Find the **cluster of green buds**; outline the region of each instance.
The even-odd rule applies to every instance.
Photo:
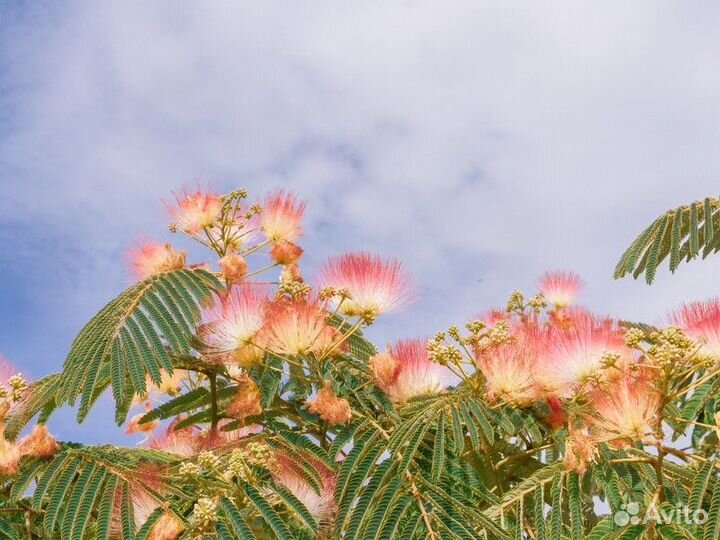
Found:
[[[278,286],[276,293],[277,298],[287,295],[293,299],[300,300],[307,298],[313,288],[305,282],[297,269],[296,265],[291,265],[286,267],[281,273]]]
[[[10,388],[10,396],[13,401],[19,401],[27,387],[27,383],[22,374],[18,373],[13,375],[8,379],[7,383]],[[4,394],[0,397],[7,398],[7,390],[3,388],[2,390]]]
[[[217,503],[214,498],[206,497],[200,497],[194,505],[192,515],[190,520],[192,528],[197,532],[208,531],[212,528],[217,518]]]
[[[499,345],[507,344],[512,342],[514,338],[510,330],[509,322],[505,320],[501,320],[491,327],[484,329],[471,335],[472,343],[473,347],[479,351],[483,351]]]
[[[245,454],[243,449],[234,449],[228,459],[226,478],[228,481],[235,477],[243,481],[249,482],[251,472],[249,464],[246,459]]]
[[[650,346],[647,353],[650,357],[662,365],[672,365],[689,358],[692,352],[694,352],[697,346],[695,342],[684,334],[682,330],[676,327],[668,327],[651,333],[648,339]]]
[[[179,473],[181,477],[191,480],[195,479],[201,475],[203,471],[202,467],[197,464],[193,462],[188,461],[181,464],[179,468]]]
[[[602,354],[601,359],[601,366],[604,368],[613,368],[618,367],[618,364],[621,359],[621,356],[618,352],[607,351]]]
[[[515,313],[519,315],[524,315],[528,310],[534,313],[539,313],[546,308],[548,304],[543,294],[539,293],[532,296],[526,301],[523,293],[515,289],[511,294],[506,305],[506,311],[509,313]]]
[[[261,467],[269,470],[274,468],[277,464],[275,453],[266,443],[253,441],[247,444],[243,449],[245,457],[249,465],[254,466]]]
[[[318,292],[319,299],[324,301],[329,300],[333,298],[337,298],[341,304],[343,301],[351,299],[351,296],[349,290],[345,288],[328,287],[324,287]]]
[[[230,192],[220,197],[223,203],[223,208],[228,208],[233,205],[236,201],[247,198],[248,192],[244,189],[238,189]]]
[[[641,329],[637,328],[629,328],[625,333],[625,342],[628,347],[634,349],[639,348],[642,343],[646,338],[646,334]]]
[[[489,327],[482,321],[476,320],[465,324],[466,335],[462,334],[459,327],[453,325],[445,332],[438,332],[433,339],[428,342],[427,349],[429,357],[432,361],[442,365],[452,364],[457,366],[461,361],[463,356],[461,349],[467,351],[468,346],[476,351],[483,351],[495,346],[510,343],[514,339],[507,321],[499,321],[493,326]]]
[[[433,339],[428,342],[427,346],[428,357],[431,361],[441,365],[446,366],[449,364],[456,365],[460,363],[462,359],[462,354],[458,347],[448,342],[446,332],[438,332]]]
[[[311,287],[306,283],[299,281],[289,280],[287,281],[281,280],[278,286],[277,293],[279,296],[286,295],[294,299],[302,299],[307,297],[311,291]]]
[[[274,451],[266,444],[261,442],[250,442],[245,447],[234,449],[228,459],[225,479],[229,481],[234,477],[247,482],[252,480],[254,468],[262,468],[268,470],[274,470],[277,466],[277,462]]]
[[[220,458],[211,451],[203,451],[198,454],[197,459],[197,464],[203,469],[209,471],[213,471],[217,469],[220,464]]]

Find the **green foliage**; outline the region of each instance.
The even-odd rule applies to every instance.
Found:
[[[61,374],[46,377],[35,384],[28,400],[8,422],[8,435],[12,437],[39,411],[53,409],[65,403],[74,404],[79,397],[78,422],[84,420],[92,405],[107,387],[111,385],[116,405],[116,421],[122,425],[134,396],[146,394],[146,377],[156,384],[161,382],[161,369],[171,373],[174,367],[171,356],[188,353],[195,326],[199,321],[200,309],[222,285],[213,274],[201,269],[183,269],[154,275],[132,286],[108,304],[85,326],[74,340]]]
[[[392,401],[375,361],[378,350],[362,332],[376,317],[372,312],[346,319],[339,309],[322,312],[321,321],[339,342],[327,353],[304,347],[296,354],[282,355],[259,339],[260,352],[252,362],[238,359],[247,337],[231,345],[227,359],[209,356],[201,339],[202,308],[230,287],[211,271],[197,268],[160,272],[129,288],[100,311],[76,337],[62,371],[34,382],[4,416],[6,447],[0,447],[0,467],[10,443],[35,416],[43,423],[59,406],[78,404],[78,422],[83,420],[98,397],[111,386],[118,424],[125,421],[134,398],[152,396],[154,404],[139,423],[165,422],[156,428],[166,439],[189,437],[190,447],[167,445],[167,451],[64,443],[51,455],[24,455],[17,470],[0,477],[0,538],[81,540],[150,539],[163,527],[182,540],[209,539],[377,539],[596,540],[645,538],[707,540],[720,538],[719,410],[720,370],[714,362],[691,356],[648,365],[670,375],[677,368],[683,376],[667,380],[656,412],[661,421],[643,438],[607,434],[576,455],[577,426],[594,414],[585,396],[562,397],[562,420],[551,420],[551,396],[514,400],[490,391],[473,347],[507,343],[513,336],[482,334],[468,326],[471,338],[461,338],[457,327],[448,332],[458,346],[444,350],[445,335],[434,340],[441,364],[463,349],[473,369],[452,388]],[[644,274],[650,283],[664,260],[673,272],[682,262],[720,249],[720,199],[708,199],[664,213],[626,250],[615,276]],[[682,506],[707,512],[707,523],[615,521],[630,502],[669,513]],[[204,244],[223,257],[239,245],[225,243],[239,221],[236,214],[206,229]],[[284,285],[268,302],[298,301],[306,292],[303,280]],[[662,330],[642,323],[623,323],[648,346]],[[158,397],[162,376],[185,369],[184,384]],[[537,311],[527,312],[523,299],[517,314],[521,320],[564,321],[559,309],[543,320]],[[318,405],[320,388],[329,390],[330,419]],[[242,195],[221,200],[223,212]],[[242,415],[245,398],[258,407]],[[651,357],[647,347],[637,352]]]
[[[172,496],[179,500],[187,498],[187,494],[173,485],[165,473],[175,460],[166,454],[150,450],[121,448],[112,446],[87,446],[67,444],[51,459],[25,459],[10,492],[9,502],[22,508],[27,515],[39,518],[33,524],[37,530],[37,537],[50,537],[65,540],[83,540],[92,530],[93,538],[98,540],[110,538],[111,524],[114,519],[125,527],[134,529],[134,520],[132,514],[132,504],[123,504],[125,498],[142,491],[149,497],[162,501]],[[153,470],[154,485],[149,485],[146,474]],[[119,508],[119,514],[113,517],[113,508]]]
[[[659,265],[668,258],[670,271],[674,273],[683,261],[687,262],[701,255],[703,259],[709,255],[720,250],[720,198],[709,197],[701,201],[697,201],[663,213],[634,240],[619,260],[615,269],[614,278],[621,278],[630,273],[635,279],[644,274],[648,284],[653,282]]]

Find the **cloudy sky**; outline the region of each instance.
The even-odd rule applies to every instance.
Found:
[[[424,336],[504,301],[515,287],[531,291],[537,276],[547,269],[574,269],[588,282],[584,301],[599,312],[657,323],[680,300],[718,294],[717,259],[683,267],[674,277],[664,270],[653,287],[635,281],[612,281],[613,264],[631,239],[662,210],[720,191],[720,72],[718,68],[720,4],[700,0],[693,2],[467,2],[0,2],[0,351],[34,378],[60,369],[73,337],[92,314],[130,283],[122,253],[138,234],[165,239],[167,219],[160,201],[182,185],[202,180],[221,190],[244,187],[257,194],[276,187],[292,188],[308,200],[305,268],[310,271],[331,254],[360,249],[397,255],[417,277],[421,294],[411,310],[379,322],[372,334],[380,344],[400,336]],[[55,416],[51,427],[64,439],[127,441],[113,425],[108,398],[77,428],[70,410]]]

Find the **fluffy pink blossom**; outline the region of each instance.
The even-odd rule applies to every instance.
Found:
[[[388,396],[392,401],[402,402],[419,395],[431,393],[437,393],[443,390],[441,366],[429,360],[426,347],[427,341],[419,339],[412,339],[399,341],[390,347],[387,353],[378,354],[369,360],[378,385]]]
[[[547,351],[547,332],[533,326],[520,329],[514,333],[514,340],[509,343],[505,343],[481,350],[476,353],[478,365],[486,381],[486,386],[490,397],[502,399],[507,402],[521,406],[527,405],[540,398],[542,392],[536,380],[536,368]]]
[[[203,323],[198,329],[198,335],[202,341],[208,348],[208,356],[218,361],[227,362],[239,361],[244,364],[251,364],[258,360],[262,357],[262,350],[255,346],[252,342],[264,322],[263,307],[267,301],[268,290],[262,286],[247,284],[232,287],[227,295],[219,300],[203,314]]]
[[[613,320],[595,316],[584,310],[574,308],[566,311],[562,320],[549,337],[547,352],[537,366],[536,375],[539,383],[547,393],[556,394],[562,397],[569,397],[582,385],[598,375],[609,355],[618,355],[624,363],[629,354],[624,342],[624,333]]]
[[[384,259],[379,256],[366,253],[349,253],[329,260],[320,271],[319,278],[320,286],[346,290],[350,297],[341,301],[340,310],[345,315],[353,316],[374,317],[397,309],[408,303],[412,297],[411,278],[404,270],[400,262],[394,259]]]
[[[164,486],[157,471],[149,467],[142,467],[140,474],[141,481],[134,481],[130,483],[131,497],[135,527],[139,529],[156,509],[160,507],[162,501],[149,493],[148,489],[162,493]],[[166,511],[153,525],[147,536],[148,540],[174,540],[179,537],[185,528],[182,522],[170,511]],[[110,537],[115,538],[122,537],[121,508],[123,498],[121,489],[117,488],[114,494],[112,502],[112,514],[110,526]]]
[[[322,304],[316,301],[285,300],[281,299],[269,304],[266,313],[266,321],[261,333],[261,339],[267,349],[277,354],[292,356],[311,354],[325,354],[331,352],[338,340],[338,331],[327,323],[327,314]]]
[[[234,429],[226,429],[229,424],[235,420],[223,419],[219,422],[216,430],[205,430],[199,434],[198,445],[198,449],[213,449],[227,445],[231,445],[249,436],[261,433],[263,429],[261,425],[257,424],[252,424]]]
[[[59,446],[55,438],[44,424],[37,424],[30,433],[18,441],[18,445],[21,455],[26,456],[32,456],[40,458],[48,458],[54,455],[59,450]]]
[[[591,397],[591,402],[595,413],[588,415],[586,419],[592,427],[593,432],[599,439],[606,440],[623,439],[642,440],[652,433],[657,416],[660,398],[651,381],[645,374],[626,373],[626,375],[613,381],[608,388],[598,389]]]
[[[715,298],[707,301],[685,304],[678,310],[671,314],[672,323],[681,328],[686,335],[700,344],[699,355],[720,358],[720,298]]]
[[[290,242],[296,242],[302,235],[302,220],[306,207],[306,203],[300,200],[293,194],[280,190],[268,195],[263,203],[260,217],[262,230],[267,239],[273,242],[279,242],[283,240]]]
[[[541,277],[538,283],[539,289],[543,294],[546,300],[557,307],[563,308],[572,304],[580,291],[582,287],[582,281],[576,274],[569,272],[548,272]]]
[[[333,495],[336,483],[336,475],[320,462],[314,463],[321,480],[322,486],[320,493],[316,492],[311,484],[307,482],[301,469],[295,465],[290,457],[281,453],[276,456],[278,465],[273,472],[274,480],[283,485],[300,500],[317,521],[323,524],[331,521],[336,509]]]
[[[220,196],[214,193],[197,188],[193,189],[186,187],[179,193],[174,193],[175,199],[175,205],[168,204],[167,207],[169,212],[175,220],[178,227],[189,234],[196,234],[214,223],[221,211],[222,207],[222,200]]]
[[[154,420],[147,422],[142,422],[142,418],[152,409],[150,402],[145,402],[145,411],[135,414],[130,420],[126,428],[126,434],[147,433],[153,431],[160,421]]]
[[[345,424],[351,421],[352,417],[352,411],[348,400],[337,396],[333,391],[332,386],[330,382],[326,382],[323,387],[319,389],[315,397],[306,401],[306,405],[311,413],[316,414],[323,420],[327,422],[331,425]]]
[[[184,251],[177,251],[169,244],[164,244],[147,241],[144,241],[128,251],[128,255],[133,275],[139,280],[143,280],[151,276],[159,273],[182,269],[185,265],[186,255]]]
[[[244,258],[234,252],[229,252],[219,260],[219,264],[222,275],[229,284],[238,284],[243,281],[248,272],[248,264]]]
[[[10,476],[15,474],[18,472],[21,455],[19,445],[6,440],[4,436],[0,433],[0,476]]]
[[[162,432],[153,436],[149,442],[149,447],[153,449],[158,450],[185,457],[191,456],[196,452],[199,442],[199,433],[197,429],[192,427],[188,427],[180,429],[176,429],[179,418],[169,424],[167,428]]]

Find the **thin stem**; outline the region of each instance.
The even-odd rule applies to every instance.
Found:
[[[533,455],[533,454],[546,449],[553,447],[553,444],[547,444],[542,446],[530,449],[520,453],[511,455],[504,458],[496,463],[494,466],[498,468],[507,463],[514,460]]]
[[[211,397],[211,431],[212,433],[216,432],[219,419],[218,414],[217,380],[217,374],[213,372],[208,374],[209,381],[210,385]]]

